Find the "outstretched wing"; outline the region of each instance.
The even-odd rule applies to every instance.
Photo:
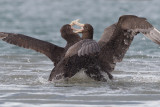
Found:
[[[82,56],[91,54],[98,53],[100,50],[100,48],[97,42],[93,40],[89,39],[84,39],[86,40],[82,40],[78,42],[72,46],[68,49],[65,55],[65,57],[70,57],[76,54],[79,56]]]
[[[36,50],[35,51],[45,54],[48,57],[55,63],[57,63],[60,59],[62,53],[63,55],[64,49],[64,48],[57,46],[48,42],[36,39],[22,34],[18,34],[10,33],[0,32],[0,38],[4,41],[8,43],[16,45],[24,48]]]
[[[98,43],[101,47],[99,58],[102,63],[104,67],[104,69],[108,69],[106,70],[111,71],[114,69],[116,62],[118,62],[122,61],[122,60],[130,45],[133,40],[135,35],[139,33],[142,33],[147,37],[154,42],[158,44],[160,44],[160,32],[155,28],[148,22],[147,22],[146,18],[143,18],[131,15],[120,16],[118,23],[116,24],[114,24],[109,27],[105,29],[104,33]]]
[[[121,16],[119,20],[119,26],[120,26],[122,30],[127,30],[127,32],[131,32],[134,34],[132,35],[139,33],[145,34],[143,35],[149,38],[149,39],[158,44],[160,44],[160,32],[149,23],[146,18],[140,17],[129,15],[124,15],[126,16]]]
[[[101,48],[105,45],[107,44],[105,43],[107,43],[112,39],[114,35],[113,34],[116,28],[117,24],[116,22],[115,24],[113,24],[110,26],[106,28],[105,29],[99,41],[98,40],[98,44],[99,44]]]

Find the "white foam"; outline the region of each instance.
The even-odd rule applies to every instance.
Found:
[[[91,82],[96,81],[86,75],[85,71],[87,70],[82,68],[81,70],[72,77],[71,78],[67,78],[58,80],[54,80],[54,83],[85,83],[88,82],[86,83]]]

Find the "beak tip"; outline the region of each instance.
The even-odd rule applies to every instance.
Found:
[[[73,32],[78,33],[82,33],[83,31],[83,29],[77,29]]]

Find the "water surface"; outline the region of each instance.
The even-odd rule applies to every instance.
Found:
[[[36,106],[45,107],[65,107],[63,106],[70,107],[83,106],[90,107],[124,107],[128,106],[147,107],[157,107],[160,103],[160,47],[149,40],[139,33],[135,38],[123,61],[117,64],[115,71],[113,72],[114,80],[105,83],[95,82],[86,82],[67,84],[55,84],[52,82],[48,82],[48,77],[53,67],[52,62],[45,56],[39,53],[8,44],[2,41],[0,43],[0,107],[32,107]],[[94,39],[98,40],[103,32],[104,28],[114,23],[118,20],[118,17],[124,14],[132,14],[145,17],[158,29],[160,29],[160,0],[142,0],[138,1],[118,0],[76,0],[72,1],[60,0],[28,0],[24,1],[20,0],[0,0],[0,31],[7,32],[21,33],[62,46],[65,46],[66,42],[60,37],[59,31],[62,25],[69,23],[73,20],[78,18],[83,23],[91,23],[95,29]]]

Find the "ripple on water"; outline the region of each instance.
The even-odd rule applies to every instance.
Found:
[[[0,106],[5,107],[13,106],[18,107],[32,107],[36,106],[47,107],[62,107],[66,106],[71,107],[81,106],[83,107],[87,106],[98,107],[110,106],[123,107],[129,106],[150,107],[159,107],[160,92],[159,88],[160,84],[160,74],[159,70],[160,64],[160,53],[159,51],[160,47],[156,45],[141,35],[137,35],[132,44],[123,61],[117,65],[115,70],[113,73],[114,79],[106,83],[89,81],[75,83],[78,81],[73,82],[56,84],[52,82],[48,82],[48,77],[53,67],[53,65],[49,59],[43,55],[42,55],[30,50],[26,50],[12,45],[7,44],[4,42],[0,42]],[[49,41],[63,47],[65,43],[60,36],[59,30],[64,23],[67,23],[74,19],[80,18],[84,23],[91,23],[95,29],[94,39],[98,40],[105,27],[115,23],[119,16],[123,14],[133,14],[145,17],[155,26],[160,29],[158,20],[160,20],[159,13],[159,7],[160,3],[159,0],[145,0],[139,1],[115,0],[111,1],[103,0],[77,0],[73,1],[59,0],[26,0],[22,1],[18,0],[0,0],[0,26],[1,31],[5,31],[10,32],[26,34],[39,39]]]
[[[126,58],[122,63],[117,65],[116,70],[112,73],[115,79],[107,81],[107,83],[91,81],[79,81],[77,84],[77,80],[64,83],[58,83],[48,82],[48,77],[53,67],[49,60],[43,61],[41,62],[37,59],[46,59],[46,56],[25,56],[27,55],[17,56],[6,55],[0,57],[0,62],[1,66],[0,67],[2,69],[0,72],[0,103],[5,104],[1,102],[7,102],[14,105],[25,105],[32,104],[32,105],[36,104],[47,105],[59,104],[63,106],[63,104],[67,104],[71,106],[77,105],[90,105],[88,104],[97,105],[95,104],[102,105],[128,105],[126,104],[132,105],[146,103],[146,101],[152,101],[160,99],[160,92],[159,88],[160,84],[160,79],[159,77],[160,73],[158,70],[152,69],[146,71],[142,69],[137,68],[136,64],[143,67],[149,65],[154,68],[158,66],[159,62],[152,59],[146,57],[145,60],[134,59]],[[31,61],[27,61],[28,58]],[[133,69],[132,66],[136,66]],[[148,63],[144,62],[147,61]]]

